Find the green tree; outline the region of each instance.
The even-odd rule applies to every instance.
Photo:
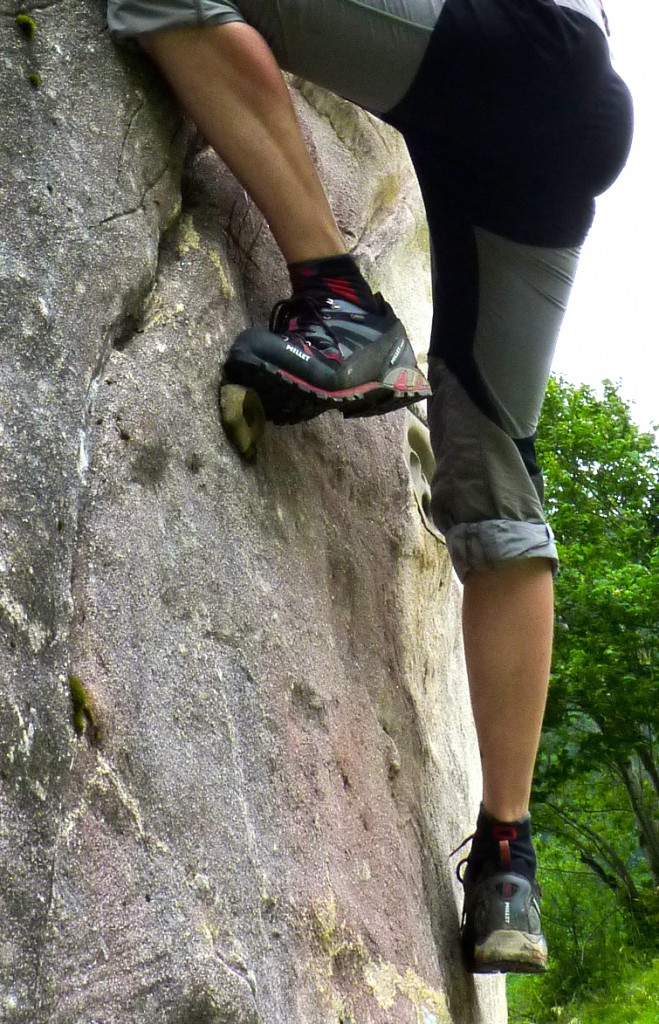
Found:
[[[551,380],[540,426],[539,461],[545,471],[548,513],[559,542],[561,569],[557,579],[555,655],[544,739],[538,765],[535,815],[541,826],[570,843],[587,866],[642,919],[652,919],[659,876],[659,794],[657,670],[659,663],[659,451],[654,436],[640,431],[614,385],[605,381],[602,399],[589,388]]]
[[[510,1024],[577,1021],[581,1024],[628,1024],[656,1019],[655,965],[652,961],[659,925],[659,813],[657,668],[659,661],[659,450],[654,436],[640,431],[614,385],[605,383],[601,399],[589,388],[551,380],[539,430],[538,458],[546,474],[546,507],[558,539],[561,569],[557,578],[555,652],[547,713],[536,775],[533,810],[544,896],[543,920],[551,951],[549,970],[544,979],[508,978]]]

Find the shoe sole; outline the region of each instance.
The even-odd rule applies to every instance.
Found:
[[[267,419],[278,425],[292,424],[311,419],[328,411],[337,410],[346,418],[382,415],[413,404],[430,396],[431,391],[421,372],[415,368],[392,368],[385,376],[383,380],[368,382],[353,388],[331,391],[321,389],[266,361],[253,357],[243,355],[230,363],[227,383],[239,384],[256,391],[261,401]]]
[[[482,942],[475,945],[470,967],[471,973],[542,973],[546,971],[547,963],[547,947],[544,936],[527,933],[515,930],[498,930],[493,932]]]

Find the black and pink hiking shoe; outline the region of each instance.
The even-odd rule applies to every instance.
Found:
[[[528,816],[515,823],[499,823],[481,810],[469,857],[458,865],[458,877],[464,887],[464,904],[462,924],[462,946],[467,969],[473,973],[540,973],[547,969],[547,945],[541,926],[539,899],[541,894],[535,878],[535,854],[530,834],[530,820]]]
[[[368,312],[345,299],[328,297],[321,300],[305,296],[293,297],[277,304],[272,311],[269,330],[254,328],[243,331],[232,345],[223,369],[223,382],[246,386],[256,391],[264,407],[266,418],[277,424],[290,424],[309,419],[334,408],[349,417],[383,414],[412,404],[430,396],[430,387],[417,365],[414,353],[403,326],[379,293],[375,298],[377,313]]]

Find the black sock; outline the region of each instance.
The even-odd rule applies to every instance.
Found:
[[[504,870],[520,874],[531,880],[535,880],[536,856],[531,837],[531,820],[528,814],[518,821],[510,822],[503,822],[491,816],[482,806],[477,821],[476,830],[468,860],[470,873],[475,878],[486,864],[495,864],[498,870]],[[501,843],[505,844],[503,852]]]
[[[377,313],[378,307],[371,290],[353,257],[347,253],[323,258],[293,263],[288,266],[294,296],[307,296],[321,301],[329,296],[349,301],[368,312]]]

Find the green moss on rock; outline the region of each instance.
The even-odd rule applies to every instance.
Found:
[[[26,13],[23,12],[16,15],[16,22],[18,27],[25,38],[29,40],[33,39],[36,33],[37,27],[35,19]]]
[[[388,213],[392,211],[396,205],[400,197],[404,182],[402,174],[398,172],[394,172],[383,175],[378,183],[372,205],[373,215],[382,212]]]
[[[369,957],[362,937],[354,933],[344,921],[339,920],[337,906],[334,894],[330,893],[328,897],[314,901],[311,918],[314,933],[319,944],[323,951],[330,959],[332,966],[340,970],[360,967]]]
[[[101,736],[100,729],[86,690],[80,679],[74,675],[69,675],[68,679],[73,710],[73,720],[74,728],[79,737],[87,735],[91,743],[99,743]]]

